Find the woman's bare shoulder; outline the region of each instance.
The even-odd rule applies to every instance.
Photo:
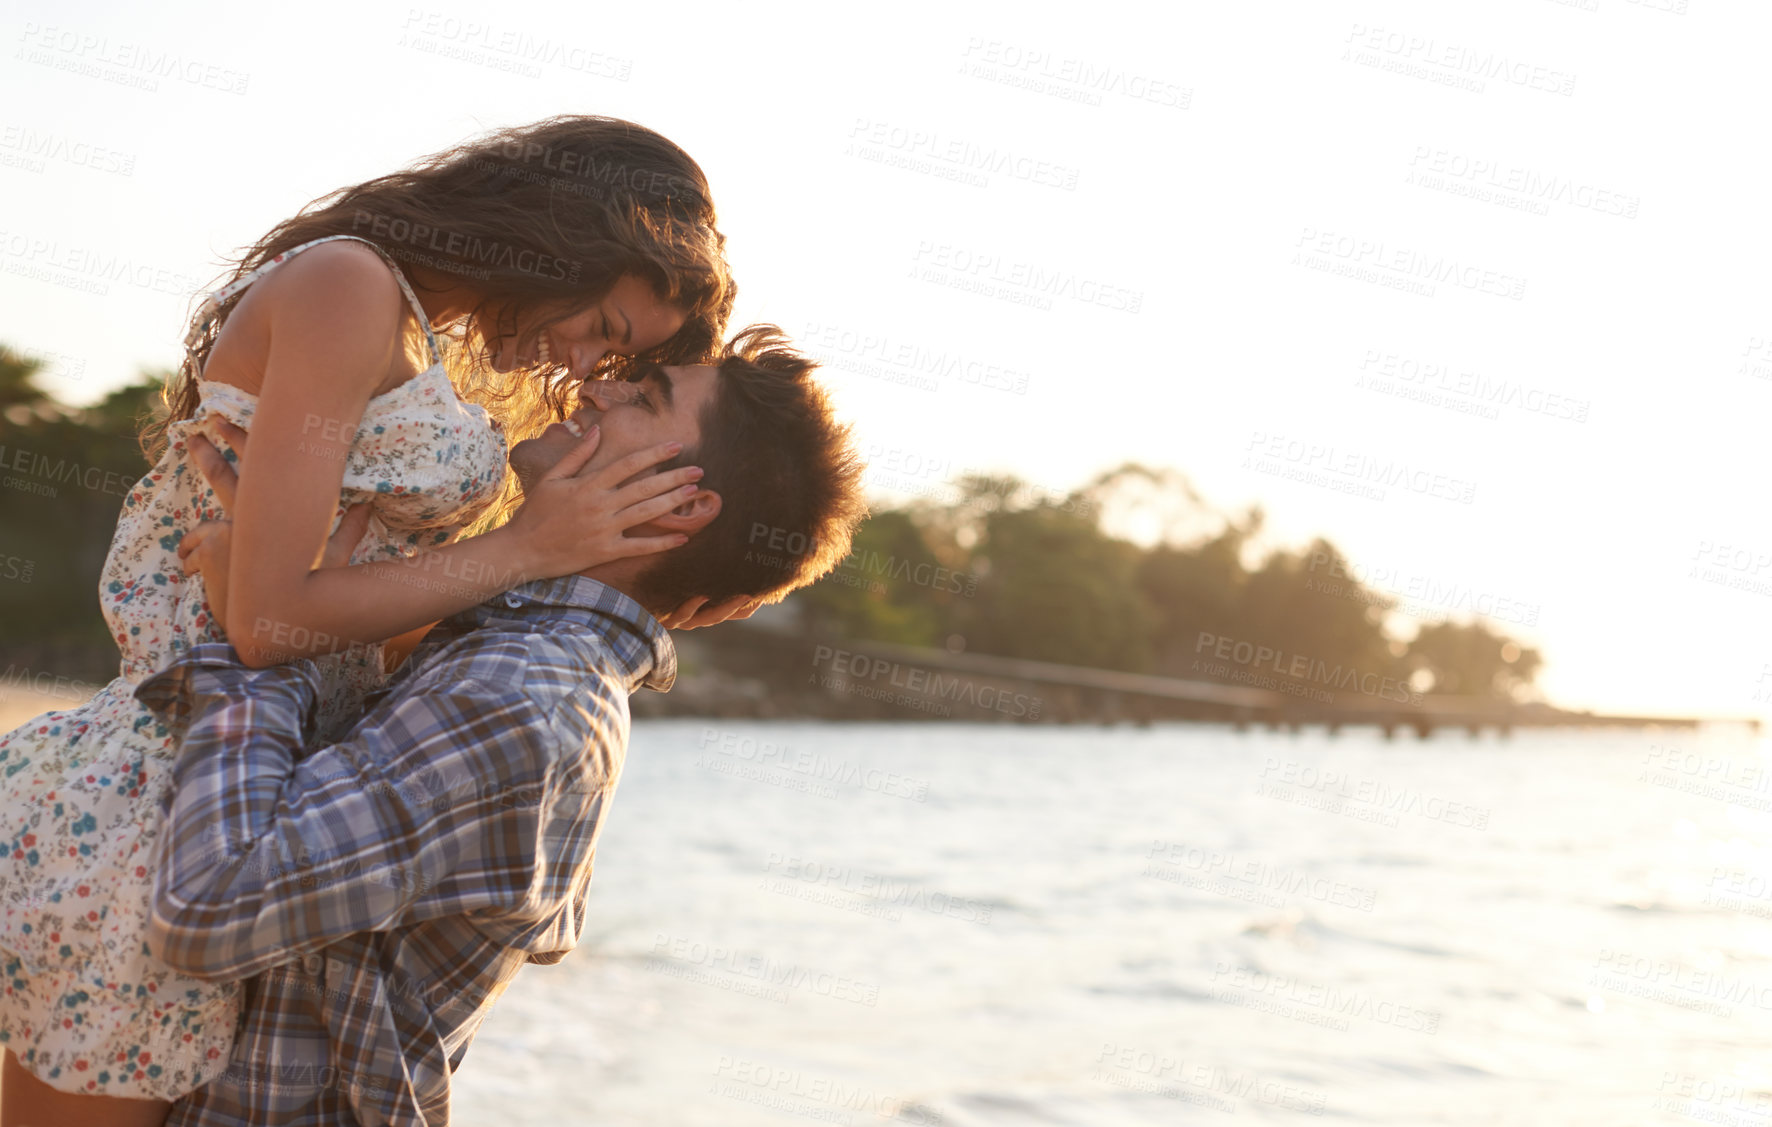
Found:
[[[248,297],[255,291],[285,300],[292,299],[332,306],[370,303],[373,308],[397,313],[404,308],[404,298],[392,269],[372,247],[355,240],[341,239],[306,249],[268,273],[248,290]]]
[[[341,356],[358,359],[356,378],[367,379],[371,389],[387,382],[407,304],[395,276],[374,249],[354,240],[339,240],[306,249],[253,282],[227,320],[206,365],[205,378],[234,385],[258,395],[263,390],[268,361],[274,349],[300,365],[311,359],[320,370],[332,370]]]

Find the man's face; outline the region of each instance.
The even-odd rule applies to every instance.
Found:
[[[601,426],[601,440],[593,456],[577,476],[584,476],[627,455],[666,441],[679,441],[686,450],[700,443],[700,416],[716,392],[719,370],[711,366],[663,367],[650,364],[634,381],[585,380],[579,388],[580,408],[568,417],[582,435],[593,425]],[[510,452],[510,464],[526,489],[576,445],[580,438],[566,423],[555,423],[534,438],[517,443]]]

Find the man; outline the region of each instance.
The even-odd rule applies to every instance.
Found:
[[[655,617],[691,598],[775,601],[835,566],[863,512],[858,460],[804,361],[768,326],[745,330],[713,366],[646,368],[632,383],[587,382],[573,419],[513,448],[510,463],[529,488],[599,424],[602,439],[585,473],[671,438],[705,471],[698,493],[633,534],[693,533],[682,548],[520,586],[436,626],[342,742],[304,753],[318,682],[311,662],[248,670],[225,643],[206,644],[140,686],[137,694],[183,736],[155,877],[150,949],[172,967],[201,978],[244,979],[242,1024],[227,1072],[173,1107],[169,1127],[263,1124],[445,1124],[450,1077],[493,1001],[525,962],[557,963],[581,933],[594,850],[626,753],[629,693],[642,686],[668,690],[676,668],[671,639]],[[813,549],[785,562],[744,559],[748,539],[757,525],[801,534]]]

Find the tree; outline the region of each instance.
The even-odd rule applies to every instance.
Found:
[[[1240,628],[1244,589],[1249,577],[1242,561],[1246,545],[1259,531],[1264,517],[1259,509],[1253,509],[1239,518],[1232,518],[1218,535],[1191,548],[1160,543],[1144,554],[1139,564],[1136,580],[1150,607],[1155,671],[1180,676],[1187,675],[1201,633],[1234,637]]]
[[[915,645],[938,645],[945,637],[944,622],[951,617],[952,604],[972,580],[960,570],[940,565],[910,511],[890,509],[872,516],[857,529],[850,554],[836,570],[797,596],[817,623],[846,637]],[[952,590],[958,577],[960,592]]]
[[[42,366],[40,360],[24,356],[4,346],[0,346],[0,412],[17,405],[31,406],[45,399],[47,395],[35,384],[35,376]]]
[[[52,669],[67,676],[100,679],[114,672],[117,652],[98,607],[98,580],[125,494],[147,467],[137,441],[140,415],[160,391],[158,377],[145,375],[140,382],[112,393],[96,406],[77,410],[54,402],[34,382],[39,363],[0,348],[0,396],[8,404],[0,412],[0,442],[7,468],[0,480],[0,636],[0,662]]]
[[[957,608],[969,649],[1015,657],[1131,671],[1150,668],[1152,610],[1137,582],[1140,551],[1135,545],[1106,536],[1092,521],[1054,504],[1040,504],[1030,508],[990,513],[984,520],[984,532],[974,556],[973,570],[982,576],[973,604]]]
[[[1406,660],[1411,670],[1426,670],[1432,677],[1431,692],[1506,700],[1523,700],[1543,662],[1540,654],[1490,630],[1482,619],[1465,624],[1443,622],[1426,625],[1409,644]]]
[[[1274,551],[1243,586],[1239,618],[1250,642],[1284,648],[1288,654],[1381,676],[1405,674],[1383,630],[1385,614],[1395,604],[1392,598],[1367,589],[1351,576],[1347,561],[1329,541],[1318,538],[1304,552]]]

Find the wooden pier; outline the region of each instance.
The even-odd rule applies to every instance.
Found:
[[[942,718],[1054,723],[1145,723],[1186,720],[1293,730],[1315,725],[1332,733],[1353,726],[1375,727],[1388,737],[1411,732],[1425,740],[1441,729],[1507,734],[1518,728],[1692,728],[1712,720],[1688,717],[1608,715],[1483,698],[1425,694],[1412,703],[1323,686],[1333,698],[1328,702],[1273,689],[874,642],[821,640],[794,632],[730,628],[691,642],[727,674],[769,681],[768,691],[752,695],[760,714],[797,715],[796,699],[812,715],[890,719]],[[1758,732],[1756,717],[1737,721]],[[1016,707],[1002,707],[1006,695]]]

